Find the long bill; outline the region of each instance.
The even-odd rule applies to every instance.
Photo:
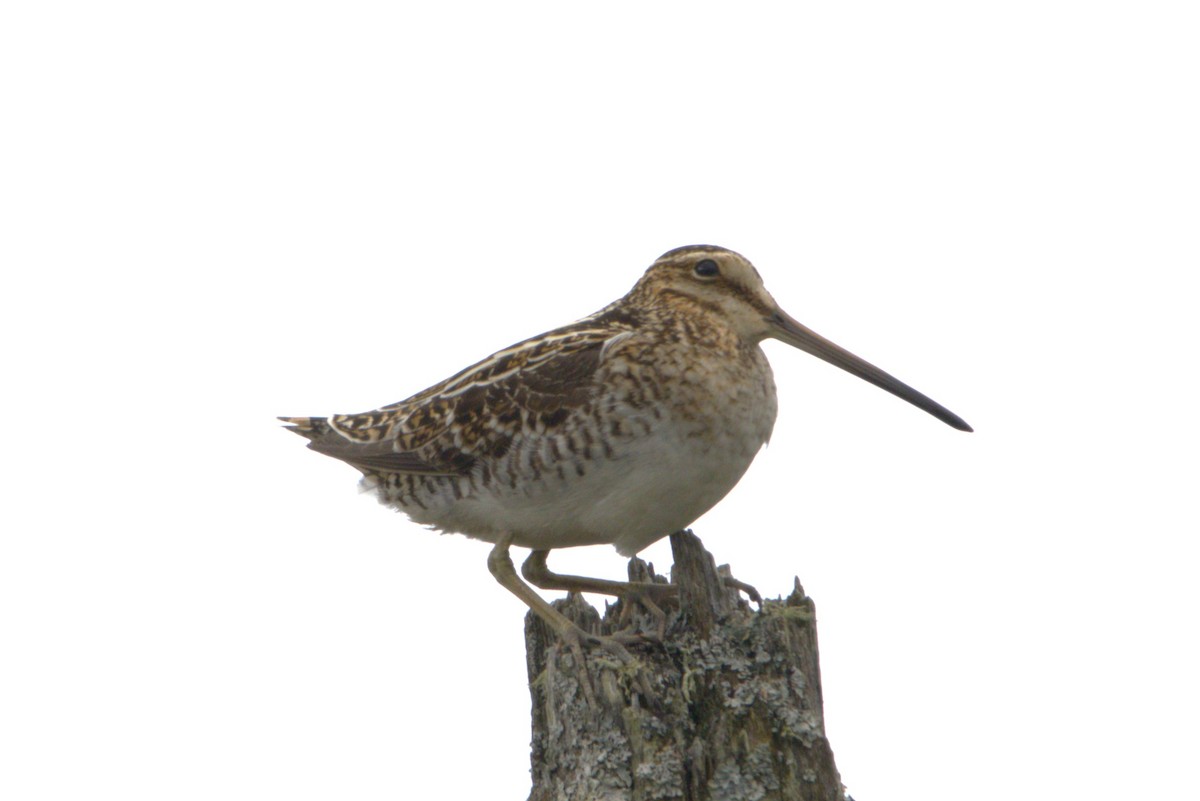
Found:
[[[923,394],[892,376],[814,332],[779,309],[766,320],[771,325],[773,337],[815,356],[891,393],[917,407],[956,429],[968,432],[974,431],[963,419]]]

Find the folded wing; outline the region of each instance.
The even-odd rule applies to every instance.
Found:
[[[563,423],[573,411],[589,404],[597,392],[595,379],[606,343],[629,333],[591,322],[588,326],[578,324],[513,346],[406,400],[371,412],[323,417],[282,417],[288,429],[309,439],[309,448],[347,463],[365,473],[398,473],[435,476],[461,475],[470,472],[481,459],[499,459],[524,432],[545,431]]]

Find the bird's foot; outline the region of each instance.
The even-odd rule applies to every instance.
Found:
[[[573,658],[577,680],[589,708],[597,708],[597,689],[592,677],[591,667],[615,669],[618,673],[627,676],[633,688],[653,707],[659,706],[659,701],[646,668],[639,659],[630,652],[626,646],[646,642],[646,638],[640,635],[618,632],[611,635],[601,635],[589,633],[567,618],[569,625],[557,630],[557,645],[566,648]],[[619,706],[619,698],[610,696],[619,692],[615,684],[604,680],[605,672],[599,671],[598,675],[601,691],[608,706]],[[597,659],[596,650],[612,660]]]
[[[754,586],[741,581],[730,575],[722,573],[720,577],[724,585],[729,588],[745,594],[758,606],[759,610],[762,610],[763,601],[761,596]]]
[[[542,598],[518,577],[508,552],[512,535],[506,535],[498,539],[488,558],[489,569],[498,582],[519,598],[537,615],[550,626],[574,657],[579,673],[581,687],[589,706],[595,706],[596,700],[583,647],[597,648],[616,658],[620,666],[632,676],[634,685],[652,706],[658,706],[658,699],[652,691],[648,673],[624,645],[645,640],[623,634],[606,636],[589,633]]]
[[[668,617],[663,608],[664,605],[678,606],[679,595],[678,588],[666,584],[638,583],[630,582],[618,598],[620,607],[618,619],[618,624],[622,628],[612,636],[628,638],[629,642],[645,642],[662,643],[665,639]],[[650,631],[643,631],[637,613],[639,608],[651,617],[654,625]]]

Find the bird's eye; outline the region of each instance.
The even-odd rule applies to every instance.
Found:
[[[705,258],[697,262],[694,267],[694,273],[698,276],[706,278],[716,277],[719,273],[719,265],[712,259]]]

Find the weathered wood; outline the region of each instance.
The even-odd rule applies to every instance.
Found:
[[[666,638],[661,644],[630,646],[656,699],[646,699],[637,692],[634,670],[595,650],[588,653],[585,667],[577,664],[569,649],[561,648],[549,628],[532,613],[526,617],[527,659],[533,708],[532,801],[844,801],[844,792],[824,730],[814,607],[797,580],[788,598],[766,601],[758,612],[723,583],[712,557],[689,531],[671,536],[674,561],[671,580],[680,587],[680,606],[670,609]],[[555,603],[558,609],[592,633],[608,634],[630,624],[652,632],[656,621],[644,612],[623,617],[619,601],[602,617],[577,595]],[[636,557],[630,563],[630,580],[666,581]],[[578,682],[585,669],[595,691],[596,703],[590,707]]]

